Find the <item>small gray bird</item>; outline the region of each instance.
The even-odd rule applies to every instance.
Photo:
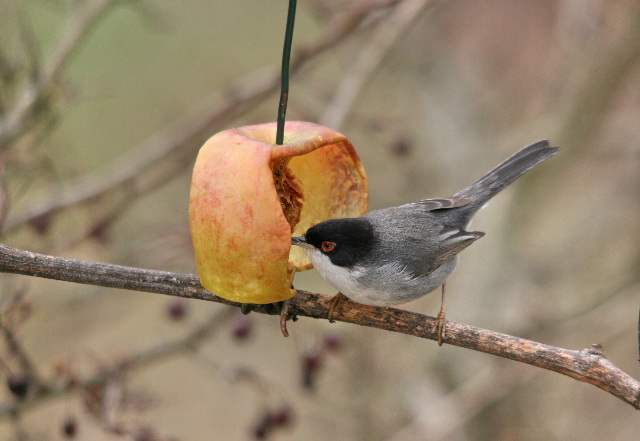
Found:
[[[469,232],[465,230],[475,213],[500,191],[530,169],[557,152],[558,148],[552,147],[544,140],[523,149],[489,172],[470,186],[448,198],[427,199],[399,206],[376,210],[357,218],[334,219],[322,222],[308,229],[304,236],[291,238],[293,244],[303,247],[320,276],[339,291],[329,312],[330,322],[335,309],[344,296],[356,302],[376,306],[390,306],[409,302],[425,295],[442,286],[442,303],[436,327],[438,343],[442,344],[445,325],[444,300],[444,284],[456,266],[458,253],[483,236],[483,232]]]

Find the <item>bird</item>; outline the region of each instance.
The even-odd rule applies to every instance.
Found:
[[[519,151],[466,188],[447,198],[426,199],[397,206],[374,210],[360,217],[332,219],[321,222],[309,228],[302,236],[292,237],[292,244],[303,248],[319,275],[338,291],[332,302],[328,315],[329,320],[333,322],[333,314],[345,296],[357,303],[376,306],[393,306],[413,301],[442,286],[441,305],[435,326],[439,346],[444,341],[446,325],[444,305],[446,281],[457,265],[459,253],[483,236],[483,232],[466,230],[475,214],[494,196],[526,172],[556,153],[558,148],[549,146],[548,140],[542,140]]]

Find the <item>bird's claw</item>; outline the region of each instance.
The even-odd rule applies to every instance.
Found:
[[[280,314],[280,329],[284,337],[288,337],[289,335],[286,323],[288,319],[292,319],[293,321],[297,321],[297,315],[289,315],[288,311],[289,309],[289,300],[288,300],[267,304],[267,308],[270,313]],[[249,314],[253,310],[254,304],[246,303],[241,303],[241,312],[245,315]]]
[[[288,316],[288,301],[286,301],[286,307],[284,307],[281,313],[280,318],[280,329],[284,337],[288,337],[289,335],[286,322],[287,322]]]
[[[286,300],[278,303],[282,304],[281,305],[280,316],[280,328],[282,333],[284,337],[288,337],[289,335],[286,322],[290,319],[293,321],[297,321],[297,315],[294,314],[292,315],[289,314],[289,308],[290,300]]]
[[[333,318],[335,312],[340,303],[344,300],[345,296],[341,293],[339,292],[333,297],[327,316],[328,320],[330,323],[334,323],[335,321]]]
[[[438,346],[442,346],[444,338],[446,334],[446,322],[445,313],[442,309],[438,314],[436,321],[435,328],[435,332],[438,337]]]

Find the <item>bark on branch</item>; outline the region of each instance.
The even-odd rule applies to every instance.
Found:
[[[502,357],[561,373],[578,380],[592,384],[640,410],[640,383],[616,367],[595,347],[578,351],[560,348],[463,324],[447,321],[445,343]],[[202,288],[197,277],[193,275],[151,270],[44,255],[11,248],[0,244],[0,272],[13,273],[78,283],[148,292],[211,301],[239,307],[240,304],[220,298]],[[374,307],[358,304],[345,300],[333,315],[334,319],[349,323],[397,332],[437,341],[435,330],[435,318],[399,309]],[[318,294],[299,290],[297,296],[293,298],[288,311],[294,315],[326,319],[331,298]],[[273,314],[272,308],[267,305],[256,305],[255,312]]]

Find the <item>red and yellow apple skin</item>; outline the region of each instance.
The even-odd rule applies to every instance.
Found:
[[[226,130],[211,137],[200,150],[193,170],[189,206],[189,219],[198,272],[202,286],[222,298],[243,303],[272,303],[288,299],[296,293],[290,289],[292,272],[311,268],[311,263],[302,250],[291,246],[291,235],[300,235],[316,223],[333,218],[362,216],[367,211],[367,181],[364,169],[354,148],[345,136],[328,128],[307,122],[291,121],[285,125],[284,145],[275,145],[276,123],[269,123]],[[290,200],[295,200],[298,216],[283,213]],[[286,184],[283,191],[281,179],[289,180]],[[287,195],[290,188],[300,190]]]

